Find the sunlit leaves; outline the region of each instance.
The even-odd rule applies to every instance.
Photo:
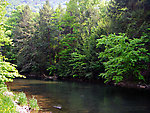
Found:
[[[145,80],[141,73],[145,68],[146,70],[146,64],[144,63],[149,62],[149,59],[148,52],[144,47],[144,42],[142,42],[142,39],[130,39],[124,34],[114,35],[116,34],[111,34],[108,36],[102,36],[102,38],[97,40],[98,42],[97,46],[100,47],[104,46],[105,48],[103,52],[100,52],[99,57],[103,63],[105,67],[105,73],[99,75],[106,79],[106,82],[110,81],[114,81],[117,83],[125,79],[131,78],[134,79]]]
[[[22,75],[20,75],[15,67],[16,66],[8,62],[5,62],[5,58],[6,59],[3,55],[2,57],[2,53],[0,51],[0,83],[8,82],[12,81],[13,78],[18,77],[22,77]],[[1,33],[0,38],[0,49],[2,49],[2,47],[6,45],[11,43],[11,39],[10,38],[6,38],[5,33],[4,34],[5,30],[3,25],[0,25],[0,35]],[[2,11],[6,9],[2,9],[1,13],[0,14],[0,21],[4,21],[2,19],[5,14],[5,13],[6,12]],[[0,8],[1,7],[5,8],[4,7],[6,6],[6,2],[1,0]]]

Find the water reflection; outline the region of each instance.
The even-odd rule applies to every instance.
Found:
[[[37,98],[38,98],[39,105],[41,106],[41,112],[63,113],[149,113],[150,109],[149,107],[150,103],[150,99],[149,95],[150,93],[148,91],[132,90],[113,87],[109,86],[94,84],[83,83],[69,82],[58,82],[34,80],[18,80],[18,79],[13,82],[15,83],[9,84],[9,85],[13,91],[25,91],[28,96],[33,95]],[[54,108],[53,106],[61,106],[62,108],[61,110],[59,109]]]

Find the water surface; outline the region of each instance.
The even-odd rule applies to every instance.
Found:
[[[9,84],[9,87],[14,91],[18,92],[22,91],[26,93],[30,98],[32,94],[34,96],[38,99],[38,105],[39,103],[41,109],[40,112],[48,113],[52,112],[53,113],[150,113],[150,92],[142,90],[139,90],[120,88],[106,85],[102,84],[91,84],[87,83],[71,82],[50,81],[34,80],[20,79],[16,79],[13,83]],[[57,109],[53,106],[61,106],[62,108],[61,110]]]

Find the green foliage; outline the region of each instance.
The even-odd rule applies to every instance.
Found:
[[[19,74],[17,69],[14,67],[16,66],[8,62],[3,61],[4,57],[0,56],[0,73],[1,71],[0,76],[0,83],[9,82],[13,80],[13,78],[18,77],[23,77],[23,76]]]
[[[6,86],[4,84],[0,84],[0,112],[3,113],[16,113],[16,107],[13,102],[12,103],[11,97],[4,95],[5,94],[3,93],[8,91]]]
[[[52,65],[47,69],[49,71],[49,75],[53,75],[55,73],[56,69],[56,67]]]
[[[140,73],[147,68],[147,67],[146,63],[149,62],[149,56],[146,49],[144,47],[144,43],[142,39],[135,39],[137,38],[129,39],[125,34],[121,34],[121,32],[119,35],[111,34],[108,36],[103,35],[102,38],[103,39],[98,39],[98,43],[97,46],[100,47],[104,46],[105,47],[104,52],[100,52],[99,57],[103,63],[105,67],[105,73],[100,74],[100,76],[101,76],[107,80],[104,82],[114,81],[117,83],[123,80],[128,80],[126,79],[133,80],[137,79],[140,80],[145,80],[143,75]]]
[[[17,65],[20,72],[29,72],[27,71],[32,70],[33,67],[37,67],[32,65],[34,65],[37,63],[34,61],[33,60],[36,54],[34,43],[35,41],[33,40],[35,31],[36,30],[35,27],[37,26],[36,23],[37,15],[31,11],[29,6],[27,6],[21,5],[23,6],[19,6],[12,12],[11,16],[6,23],[8,27],[6,28],[9,29],[13,32],[12,33],[11,38],[13,39],[14,45],[15,46],[11,47],[11,51],[7,52],[8,54],[7,53],[6,57],[10,58],[11,55],[11,58]],[[34,51],[34,54],[32,54],[32,51]],[[30,58],[32,59],[29,59]]]
[[[7,87],[3,84],[6,82],[10,82],[14,79],[12,78],[19,77],[23,77],[23,76],[19,74],[17,69],[15,67],[17,66],[15,65],[5,61],[8,58],[4,58],[6,57],[2,55],[3,50],[2,52],[1,48],[2,49],[8,45],[12,44],[12,40],[8,37],[5,36],[11,35],[9,31],[8,30],[5,34],[6,29],[4,27],[5,24],[3,23],[5,12],[5,8],[7,3],[3,0],[0,0],[0,35],[1,33],[0,38],[0,112],[5,113],[16,113],[17,111],[16,112],[16,107],[13,102],[16,97],[12,97],[14,96],[12,92],[11,94],[7,89]],[[20,105],[27,105],[27,99],[25,94],[23,93],[19,93],[19,97],[18,101]]]
[[[16,108],[14,104],[11,100],[11,98],[0,93],[0,112],[5,113],[16,113]]]
[[[78,75],[83,76],[83,74],[86,68],[85,55],[78,54],[77,52],[73,52],[71,55],[72,59],[70,61],[69,59],[70,65],[72,68],[72,73],[73,77],[77,76]]]
[[[60,4],[56,9],[51,7],[49,0],[46,0],[46,2],[39,11],[39,13],[32,13],[32,12],[29,6],[19,6],[12,12],[11,16],[6,23],[5,28],[1,27],[2,40],[4,39],[4,35],[7,35],[7,38],[2,42],[3,50],[2,54],[9,58],[16,59],[18,68],[20,72],[29,73],[38,73],[39,76],[46,74],[52,76],[71,77],[83,79],[98,79],[103,76],[108,81],[114,81],[117,83],[123,80],[135,80],[140,79],[144,80],[146,75],[144,75],[146,68],[149,64],[148,54],[150,50],[149,45],[149,32],[147,29],[149,26],[149,13],[149,4],[148,0],[141,0],[143,1],[135,0],[113,0],[109,1],[103,0],[71,0],[66,3],[66,8],[63,8]],[[9,51],[9,43],[10,38],[14,41],[15,45],[12,50]],[[121,32],[127,35],[122,34],[118,35],[111,35],[114,33],[118,34]],[[108,37],[104,36],[100,39],[101,35],[108,35]],[[105,71],[106,72],[98,76],[98,75]],[[142,36],[143,31],[146,33]],[[97,45],[97,39],[99,40]],[[113,33],[110,35],[108,34]]]
[[[18,94],[18,104],[22,106],[27,105],[27,98],[25,93],[21,92]]]
[[[59,59],[58,65],[59,75],[68,77],[89,78],[93,78],[97,76],[97,73],[100,73],[102,68],[101,64],[100,64],[96,54],[96,39],[95,41],[96,32],[93,36],[93,32],[98,23],[99,15],[99,9],[95,9],[98,5],[99,1],[81,1],[69,0],[71,1],[67,4],[67,8],[66,12],[62,18],[62,22],[60,23],[60,27],[64,38],[62,39],[60,44],[61,46],[61,52],[60,50],[59,55],[60,61]],[[97,71],[99,70],[100,72]]]
[[[0,25],[2,24],[1,21],[2,22],[6,13],[6,10],[5,9],[8,4],[5,0],[0,0]]]
[[[30,109],[39,110],[39,107],[37,103],[37,101],[34,97],[30,99],[29,100],[29,106],[32,108]]]
[[[59,53],[59,60],[58,64],[56,68],[58,69],[59,75],[60,76],[66,76],[70,75],[71,71],[71,67],[69,65],[69,59],[71,59],[71,53],[73,52],[74,44],[73,43],[75,39],[75,37],[68,37],[64,38],[62,41],[61,39],[60,45],[61,43],[61,48],[62,48],[60,52]]]
[[[16,66],[8,62],[5,62],[5,59],[7,59],[3,56],[2,55],[1,50],[0,53],[0,83],[8,82],[12,81],[13,78],[18,77],[23,77],[20,75],[19,74],[16,68],[14,67]],[[4,26],[2,25],[0,25],[0,35],[1,33],[0,38],[0,51],[5,45],[11,44],[11,39],[6,37],[4,32],[5,32]],[[3,11],[5,7],[6,3],[5,1],[1,1],[0,8],[1,6],[0,13],[1,11],[0,15],[1,19],[0,17],[0,22],[4,21],[3,20],[3,17],[5,13],[5,11]]]
[[[22,106],[27,105],[27,99],[26,95],[22,92],[18,94],[17,93],[15,94],[9,91],[8,90],[6,85],[2,84],[0,84],[0,112],[3,113],[18,113],[17,109],[16,108],[16,104],[18,104]],[[31,99],[29,99],[29,107],[31,107],[31,109],[38,110],[39,110],[39,107],[37,103],[37,101],[34,97]],[[16,102],[18,103],[13,103]]]
[[[132,37],[132,38],[136,37],[140,37],[144,31],[145,30],[146,30],[149,25],[150,21],[149,22],[150,12],[150,8],[149,10],[150,5],[149,0],[141,0],[143,1],[135,0],[112,0],[109,5],[108,10],[108,15],[110,19],[111,24],[110,22],[109,28],[110,33],[117,33],[124,32],[126,33],[128,37]]]
[[[5,84],[0,84],[0,92],[3,93],[8,90]]]
[[[18,101],[19,97],[17,93],[16,92],[13,96],[13,100],[15,101]]]

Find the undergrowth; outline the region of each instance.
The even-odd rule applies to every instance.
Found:
[[[0,113],[18,113],[16,110],[16,105],[14,103],[15,101],[18,105],[23,106],[28,106],[32,109],[30,110],[39,110],[39,105],[38,107],[37,101],[34,97],[30,99],[29,98],[29,103],[25,93],[21,92],[17,94],[18,93],[13,93],[8,90],[6,85],[2,84],[0,84]]]

